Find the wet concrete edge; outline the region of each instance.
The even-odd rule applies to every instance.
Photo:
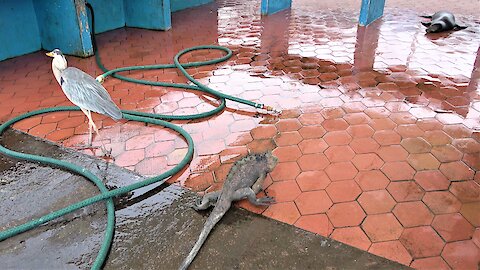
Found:
[[[190,269],[403,269],[407,267],[344,244],[238,208],[232,208],[217,226]],[[105,269],[176,269],[195,242],[209,213],[197,213],[189,207],[197,195],[176,185],[158,186],[132,192],[116,200],[116,229],[114,241]],[[33,230],[0,243],[0,259],[3,269],[87,269],[93,262],[103,237],[106,220],[104,205],[99,203],[66,216]],[[61,170],[29,162],[13,160],[0,155],[0,231],[98,193],[95,187],[83,178]],[[16,131],[8,131],[1,140],[3,145],[14,150],[54,157],[84,166],[100,177],[111,188],[125,185],[144,179],[134,173],[99,159],[82,154]]]

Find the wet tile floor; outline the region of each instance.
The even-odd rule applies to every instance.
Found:
[[[281,161],[265,183],[265,193],[276,198],[277,204],[259,209],[243,202],[238,205],[257,213],[326,236],[418,269],[476,269],[480,259],[480,38],[480,24],[473,11],[480,7],[462,0],[464,13],[456,14],[458,19],[471,27],[463,31],[426,36],[418,16],[421,11],[432,11],[424,5],[408,7],[388,3],[383,19],[366,28],[357,27],[358,10],[350,3],[340,10],[327,0],[324,7],[309,0],[295,1],[292,10],[267,17],[260,17],[258,1],[223,0],[209,5],[172,14],[172,31],[160,32],[137,29],[119,29],[98,35],[100,53],[107,68],[170,62],[176,52],[187,47],[206,44],[217,44],[231,48],[235,55],[227,62],[211,66],[189,69],[190,74],[214,89],[283,109],[281,117],[259,114],[251,108],[231,102],[227,103],[228,109],[216,116],[196,121],[175,121],[191,134],[195,142],[195,156],[188,169],[170,179],[199,192],[219,189],[233,162],[249,151],[271,150]],[[116,122],[96,114],[94,118],[101,131],[94,143],[102,142],[113,151],[114,163],[147,176],[158,174],[177,164],[186,151],[186,143],[174,133],[162,128],[124,121]],[[0,62],[0,122],[33,109],[70,104],[54,79],[50,67],[50,59],[39,52]],[[212,109],[218,102],[199,94],[160,87],[140,86],[109,79],[104,83],[116,103],[123,109],[169,114],[190,114]],[[80,112],[48,114],[22,121],[14,127],[70,147],[87,140],[87,121]],[[187,82],[176,70],[133,72],[128,76],[158,81]],[[68,57],[69,64],[94,75],[100,75],[93,58],[83,59]],[[181,61],[196,61],[218,57],[221,53],[200,51],[185,56]]]

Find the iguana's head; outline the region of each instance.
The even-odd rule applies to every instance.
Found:
[[[265,155],[267,162],[267,169],[270,173],[274,169],[278,162],[278,158],[273,155],[271,151],[268,151]]]

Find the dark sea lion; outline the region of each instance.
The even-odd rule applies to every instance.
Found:
[[[420,17],[432,19],[431,20],[430,22],[422,22],[422,23],[426,28],[427,26],[426,32],[429,33],[435,33],[444,31],[455,30],[459,30],[467,28],[467,26],[461,26],[456,24],[454,15],[451,13],[447,11],[440,11],[438,12],[437,12],[431,16],[422,16]]]

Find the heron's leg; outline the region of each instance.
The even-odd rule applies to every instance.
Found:
[[[92,129],[92,124],[91,115],[90,111],[86,110],[82,108],[81,107],[82,112],[86,115],[88,119],[89,131],[89,135],[88,140],[87,147],[91,147],[92,145],[92,136],[93,138]]]
[[[92,146],[92,138],[93,136],[92,131],[92,127],[89,121],[88,125],[89,123],[89,135],[87,144],[88,146]]]
[[[90,131],[90,139],[91,141],[92,133],[91,129],[93,128],[97,136],[100,137],[98,129],[93,120],[91,115],[91,111],[82,109],[82,110],[87,116],[89,121]],[[100,148],[102,151],[105,157],[109,157],[110,159],[112,150],[113,149],[107,150],[102,140],[100,140],[100,141],[102,145]],[[90,140],[90,144],[91,146],[91,142]]]
[[[87,116],[89,121],[89,123],[93,128],[95,131],[97,136],[99,136],[99,132],[98,129],[95,124],[93,120],[91,115],[91,111],[90,110],[86,110],[82,109]]]

